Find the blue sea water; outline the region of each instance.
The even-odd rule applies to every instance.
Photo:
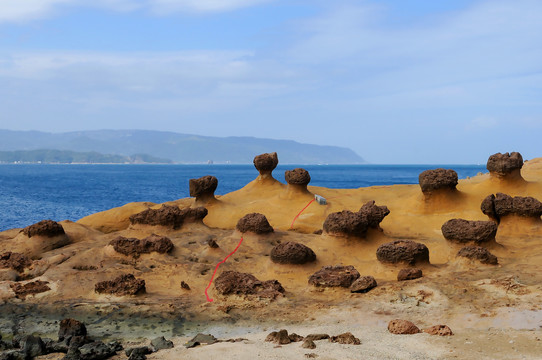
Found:
[[[12,228],[24,227],[44,219],[59,221],[67,219],[74,221],[90,214],[137,201],[147,201],[160,203],[190,196],[187,188],[189,179],[209,175],[217,176],[219,183],[216,194],[224,194],[241,188],[256,177],[258,173],[252,165],[39,165],[16,164],[12,165],[0,165],[0,231]],[[486,171],[484,166],[474,165],[303,165],[311,174],[311,185],[333,188],[355,188],[379,185],[408,184],[417,184],[419,172],[440,167],[455,169],[461,179]],[[283,171],[299,167],[291,165],[279,165],[274,172],[275,178],[284,182]]]

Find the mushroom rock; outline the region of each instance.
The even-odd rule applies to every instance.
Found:
[[[482,212],[489,217],[498,221],[503,217],[509,215],[514,215],[531,218],[539,219],[542,214],[542,203],[534,197],[512,197],[506,194],[498,193],[495,195],[491,194],[482,201],[481,208]]]
[[[51,220],[43,220],[35,224],[26,227],[19,233],[18,240],[20,246],[18,251],[27,256],[33,258],[37,258],[41,257],[42,253],[50,251],[64,246],[69,244],[70,240],[61,224]]]
[[[367,220],[368,227],[381,230],[380,224],[386,216],[390,214],[390,210],[385,206],[377,206],[374,200],[366,203],[360,208],[359,213],[361,216],[366,218]]]
[[[486,167],[489,171],[492,178],[505,179],[517,179],[522,177],[520,172],[523,165],[523,158],[519,152],[513,152],[511,153],[506,153],[504,154],[498,153],[491,155],[488,159]]]
[[[462,243],[473,242],[477,244],[488,242],[494,240],[497,232],[498,227],[496,223],[492,221],[472,221],[461,219],[451,219],[442,225],[441,230],[443,235],[447,240]]]
[[[42,220],[42,221],[26,227],[22,230],[23,234],[30,238],[34,236],[53,237],[64,235],[66,234],[62,226],[58,223],[52,220]]]
[[[377,283],[373,276],[364,276],[355,280],[350,287],[350,291],[353,293],[365,293],[369,291],[377,286]]]
[[[421,332],[419,328],[413,323],[407,320],[396,319],[389,321],[388,327],[388,331],[393,334],[414,334],[419,333]]]
[[[144,239],[127,238],[119,236],[111,241],[109,245],[113,246],[114,250],[119,253],[136,258],[143,254],[147,254],[152,252],[167,253],[173,249],[173,244],[169,238],[162,236],[152,235]]]
[[[242,233],[251,232],[257,234],[263,234],[272,233],[274,230],[269,223],[265,215],[258,213],[250,213],[241,218],[238,222],[236,226],[237,230]]]
[[[289,170],[285,171],[285,179],[288,184],[287,191],[288,189],[288,193],[309,193],[307,186],[311,179],[309,172],[307,170],[300,168],[295,168],[297,169]]]
[[[397,276],[397,280],[400,281],[412,280],[420,278],[423,276],[422,269],[416,268],[404,268],[399,271]]]
[[[272,172],[278,164],[278,157],[276,152],[271,153],[266,153],[259,155],[255,156],[253,161],[255,168],[259,171],[260,175],[260,179],[268,178],[272,178]]]
[[[197,179],[189,179],[189,190],[190,196],[196,198],[196,203],[203,203],[211,201],[215,199],[214,193],[218,185],[218,180],[216,177],[208,175]]]
[[[268,298],[273,299],[283,295],[284,289],[280,283],[276,280],[259,281],[253,274],[231,271],[225,271],[218,276],[215,281],[215,288],[221,295],[254,295],[263,298]]]
[[[347,266],[342,266],[339,265],[335,266],[325,266],[321,269],[309,277],[308,284],[318,287],[342,287],[349,288],[355,280],[357,280],[360,276],[359,272],[351,265]]]
[[[141,279],[137,279],[133,274],[126,274],[118,277],[113,280],[109,281],[103,281],[95,284],[95,292],[102,294],[111,294],[119,296],[130,295],[134,295],[141,294],[146,292],[145,281]]]
[[[433,193],[445,191],[450,192],[455,192],[458,181],[458,176],[455,170],[439,168],[438,169],[430,170],[423,171],[419,176],[419,184],[423,193],[426,198],[432,195]]]
[[[493,265],[497,265],[498,261],[497,257],[490,252],[490,251],[485,248],[478,246],[468,246],[461,248],[457,254],[457,256],[463,257],[474,260],[478,260],[483,264]]]
[[[156,226],[163,226],[178,230],[185,222],[201,222],[208,212],[206,208],[202,207],[181,209],[176,206],[165,205],[158,209],[148,209],[136,214],[130,216],[130,221],[132,225],[138,224]]]
[[[347,210],[342,211],[329,214],[323,224],[323,231],[328,234],[335,236],[351,236],[363,238],[365,237],[369,226],[367,217],[358,212],[354,212]]]
[[[405,263],[411,265],[418,263],[429,263],[429,249],[423,244],[408,240],[398,240],[384,244],[378,247],[376,254],[379,261],[385,263],[390,263],[394,264],[399,263]]]
[[[302,244],[294,242],[284,242],[274,247],[271,251],[271,259],[274,263],[285,264],[304,264],[310,262],[316,261],[316,256],[313,250],[306,246]]]

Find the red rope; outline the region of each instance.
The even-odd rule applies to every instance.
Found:
[[[290,229],[292,229],[294,224],[297,219],[303,212],[306,209],[316,200],[313,198],[299,213],[295,216],[291,224]]]
[[[217,271],[220,265],[226,262],[226,260],[238,250],[243,240],[243,238],[242,236],[236,248],[227,256],[222,261],[217,264],[214,271],[210,281],[206,289],[205,290],[205,294],[208,302],[213,302],[214,300],[209,297],[208,294],[208,289],[210,288]]]

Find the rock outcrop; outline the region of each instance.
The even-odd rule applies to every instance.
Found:
[[[51,290],[49,286],[47,281],[38,280],[30,282],[24,284],[18,283],[14,283],[10,285],[11,289],[15,294],[17,298],[21,299],[25,299],[28,295],[32,295],[44,292]]]
[[[364,276],[357,279],[352,283],[350,287],[350,291],[353,293],[365,293],[376,287],[377,287],[377,283],[373,276]]]
[[[61,235],[66,235],[62,225],[52,220],[42,220],[42,221],[26,227],[22,231],[23,234],[30,238],[34,236],[55,237]]]
[[[271,153],[266,153],[255,156],[253,162],[255,167],[259,172],[262,177],[272,177],[272,171],[277,167],[278,163],[278,157],[276,152]]]
[[[284,289],[280,283],[276,280],[261,281],[251,274],[232,271],[225,271],[218,276],[215,281],[215,288],[221,295],[254,295],[263,298],[267,298],[274,299],[280,296],[284,293]]]
[[[430,327],[423,330],[423,332],[427,333],[431,335],[445,336],[449,336],[453,335],[453,333],[451,329],[446,325],[436,325]]]
[[[351,333],[349,332],[345,332],[347,333],[340,334],[336,336],[331,336],[330,338],[330,342],[342,344],[353,345],[360,345],[361,343],[362,342]]]
[[[508,215],[514,215],[529,218],[539,219],[542,215],[542,202],[535,198],[531,197],[519,197],[521,196],[512,197],[503,193],[497,193],[496,195],[492,194],[486,197],[482,202],[481,209],[484,214],[498,222],[504,217]]]
[[[397,276],[397,280],[399,281],[403,281],[417,279],[422,277],[423,276],[422,269],[416,268],[404,268],[399,271]]]
[[[237,230],[242,233],[251,232],[257,234],[264,234],[273,232],[274,230],[269,223],[265,215],[258,213],[252,213],[246,215],[239,220],[236,226]]]
[[[316,256],[313,250],[306,246],[302,244],[294,242],[284,242],[274,247],[271,251],[271,260],[276,263],[283,264],[304,264],[310,262],[316,261]]]
[[[9,251],[4,253],[0,254],[0,269],[8,269],[10,268],[20,273],[24,271],[24,269],[32,265],[32,260],[23,254],[10,252]]]
[[[311,285],[318,287],[340,287],[349,288],[355,280],[361,277],[359,273],[352,265],[346,266],[336,265],[338,266],[325,266],[321,269],[309,277],[308,282]]]
[[[492,221],[472,221],[461,219],[451,219],[442,225],[441,230],[443,235],[447,240],[462,243],[474,242],[476,244],[485,243],[494,240],[498,229],[497,224]]]
[[[369,228],[381,230],[379,223],[391,212],[386,206],[377,206],[374,201],[369,201],[362,206],[358,212],[353,212],[349,210],[345,210],[329,214],[323,224],[323,231],[329,235],[338,236],[355,237],[364,238],[366,235]]]
[[[391,320],[388,325],[388,331],[393,334],[415,334],[420,333],[420,329],[413,323],[407,320],[395,319],[396,320]]]
[[[376,254],[379,261],[385,263],[390,263],[394,264],[399,263],[405,263],[411,265],[419,263],[429,263],[429,249],[423,244],[408,240],[398,240],[384,244],[378,247]]]
[[[289,170],[285,171],[285,178],[286,182],[290,185],[297,185],[304,186],[306,187],[310,182],[311,178],[309,173],[307,170],[300,168],[295,168],[297,169]]]
[[[215,199],[214,192],[216,191],[218,184],[218,180],[216,177],[208,175],[197,179],[189,179],[189,190],[190,196],[196,198],[196,203],[205,203]]]
[[[131,295],[135,295],[142,294],[146,292],[145,284],[144,280],[135,278],[134,274],[126,274],[118,277],[113,280],[100,282],[95,285],[95,292],[102,294],[111,294],[119,296]]]
[[[288,334],[288,330],[282,329],[277,332],[278,331],[274,331],[267,335],[266,339],[264,340],[267,342],[272,342],[276,344],[281,345],[290,344],[291,340]]]
[[[439,168],[438,169],[430,170],[423,171],[419,176],[419,184],[423,193],[426,197],[431,195],[436,192],[447,191],[451,192],[456,191],[456,187],[458,183],[458,176],[455,170]]]
[[[523,158],[519,152],[514,152],[510,153],[503,153],[505,154],[498,153],[491,155],[488,160],[486,166],[491,176],[496,178],[503,179],[516,178],[521,177],[520,171],[523,166]]]
[[[497,257],[490,252],[490,251],[485,248],[478,246],[468,246],[461,248],[457,254],[457,256],[463,257],[474,260],[478,260],[483,264],[493,265],[497,265],[498,261]]]
[[[114,250],[119,253],[137,258],[142,254],[147,254],[153,252],[161,253],[163,254],[168,253],[172,250],[174,246],[170,239],[166,237],[153,234],[150,236],[143,239],[127,238],[119,236],[111,241],[109,245],[113,246]]]
[[[174,229],[179,229],[185,221],[197,222],[202,220],[208,213],[207,209],[203,207],[181,209],[176,206],[165,205],[158,209],[148,209],[136,214],[130,216],[130,221],[133,225],[137,224],[155,226],[162,226]]]
[[[361,217],[366,219],[369,228],[380,229],[380,224],[386,216],[390,214],[390,210],[385,206],[377,206],[374,200],[366,203],[361,207],[358,213],[362,216]]]
[[[75,336],[87,336],[87,330],[85,324],[77,320],[69,318],[65,318],[60,323],[60,327],[58,333],[58,337],[59,341],[63,341],[65,338]]]

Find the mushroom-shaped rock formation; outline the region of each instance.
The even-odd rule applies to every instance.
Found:
[[[121,296],[142,294],[146,292],[145,283],[144,279],[138,279],[132,274],[124,274],[110,281],[105,281],[95,284],[95,292],[102,294],[111,294]]]
[[[271,260],[276,263],[283,264],[304,264],[310,262],[316,261],[316,256],[313,250],[306,246],[302,244],[294,242],[284,242],[274,247],[271,251]]]
[[[359,213],[361,216],[366,218],[367,220],[368,227],[376,229],[380,229],[380,224],[386,216],[390,214],[390,210],[385,206],[377,206],[374,200],[366,203],[360,208]]]
[[[355,280],[359,278],[360,276],[359,272],[351,265],[347,266],[342,266],[339,265],[335,266],[325,266],[321,269],[309,277],[308,284],[318,287],[340,287],[349,288]]]
[[[538,219],[542,216],[542,202],[532,197],[512,197],[506,194],[498,193],[495,195],[491,194],[482,201],[481,209],[484,214],[499,222],[501,218],[508,215],[514,215]]]
[[[152,252],[156,252],[164,254],[170,252],[173,248],[173,244],[169,238],[163,236],[153,235],[150,236],[143,239],[127,238],[119,236],[112,240],[109,245],[113,246],[114,250],[119,253],[136,258],[143,254],[147,254]]]
[[[34,236],[53,237],[62,235],[66,235],[62,225],[52,220],[42,220],[42,221],[26,227],[22,230],[23,234],[30,238]]]
[[[373,276],[364,276],[355,280],[350,287],[350,291],[353,293],[365,293],[369,291],[377,286],[377,283]]]
[[[7,252],[0,254],[0,269],[4,269],[9,268],[14,270],[18,272],[23,272],[25,268],[30,266],[32,264],[32,260],[23,254],[10,252]]]
[[[398,240],[384,244],[378,247],[376,254],[379,261],[385,263],[390,263],[394,264],[399,263],[405,263],[411,265],[418,263],[429,263],[429,249],[423,244],[408,240]]]
[[[416,268],[404,268],[399,271],[397,276],[397,280],[399,281],[403,281],[417,279],[422,277],[423,276],[422,269]]]
[[[287,189],[287,195],[293,195],[299,193],[310,194],[307,187],[311,179],[309,172],[307,170],[300,168],[295,168],[297,169],[289,170],[285,171],[285,179],[288,184]]]
[[[407,320],[396,319],[389,321],[388,327],[388,331],[393,334],[413,334],[420,333],[420,329],[413,323]]]
[[[181,209],[176,206],[165,205],[158,209],[148,209],[136,214],[130,216],[130,221],[133,225],[138,224],[156,226],[163,226],[175,229],[179,229],[185,221],[197,222],[202,220],[208,213],[206,208],[202,207]]]
[[[251,274],[232,271],[225,271],[218,276],[215,281],[215,288],[221,295],[254,295],[263,298],[268,298],[273,299],[283,295],[284,289],[280,283],[276,280],[261,281]]]
[[[214,194],[218,185],[218,180],[216,177],[208,175],[197,179],[189,179],[189,190],[190,196],[196,198],[196,203],[203,203],[208,202],[215,199]]]
[[[265,234],[273,232],[274,230],[269,223],[265,215],[258,213],[250,213],[241,218],[237,223],[236,228],[239,232],[243,233],[250,232],[258,234]]]
[[[323,225],[323,231],[328,234],[335,236],[344,236],[365,237],[368,229],[368,222],[367,218],[358,212],[354,212],[347,210],[342,211],[329,214]]]
[[[431,335],[445,336],[449,336],[453,335],[453,333],[451,329],[446,325],[436,325],[430,327],[423,330],[423,332],[427,333]]]
[[[493,265],[497,265],[498,261],[497,257],[490,252],[490,251],[485,248],[478,246],[468,246],[461,248],[457,254],[457,256],[463,257],[474,260],[478,260],[483,264]]]
[[[85,324],[77,320],[69,318],[65,318],[60,323],[60,327],[58,333],[58,337],[59,341],[63,341],[65,338],[73,336],[87,336],[87,330]]]
[[[69,244],[70,240],[66,234],[61,224],[51,220],[44,220],[35,224],[25,227],[18,236],[20,245],[17,249],[17,251],[34,259],[41,257],[42,253],[50,251],[64,246]]]
[[[447,240],[462,243],[472,242],[479,244],[494,240],[497,232],[497,224],[492,221],[472,221],[461,219],[451,219],[442,225],[441,230],[443,235]]]
[[[272,172],[278,164],[278,157],[276,152],[271,153],[266,153],[255,156],[253,162],[255,167],[259,172],[261,178],[272,177]]]
[[[519,152],[514,152],[510,153],[504,153],[506,154],[497,153],[490,156],[487,162],[486,166],[490,173],[490,177],[495,177],[499,179],[508,179],[521,178],[521,174],[520,172],[523,165],[523,158]]]
[[[436,192],[440,192],[445,191],[451,192],[456,191],[456,187],[458,183],[458,176],[455,170],[439,168],[438,169],[428,170],[422,172],[419,176],[419,184],[423,193],[426,197]]]

